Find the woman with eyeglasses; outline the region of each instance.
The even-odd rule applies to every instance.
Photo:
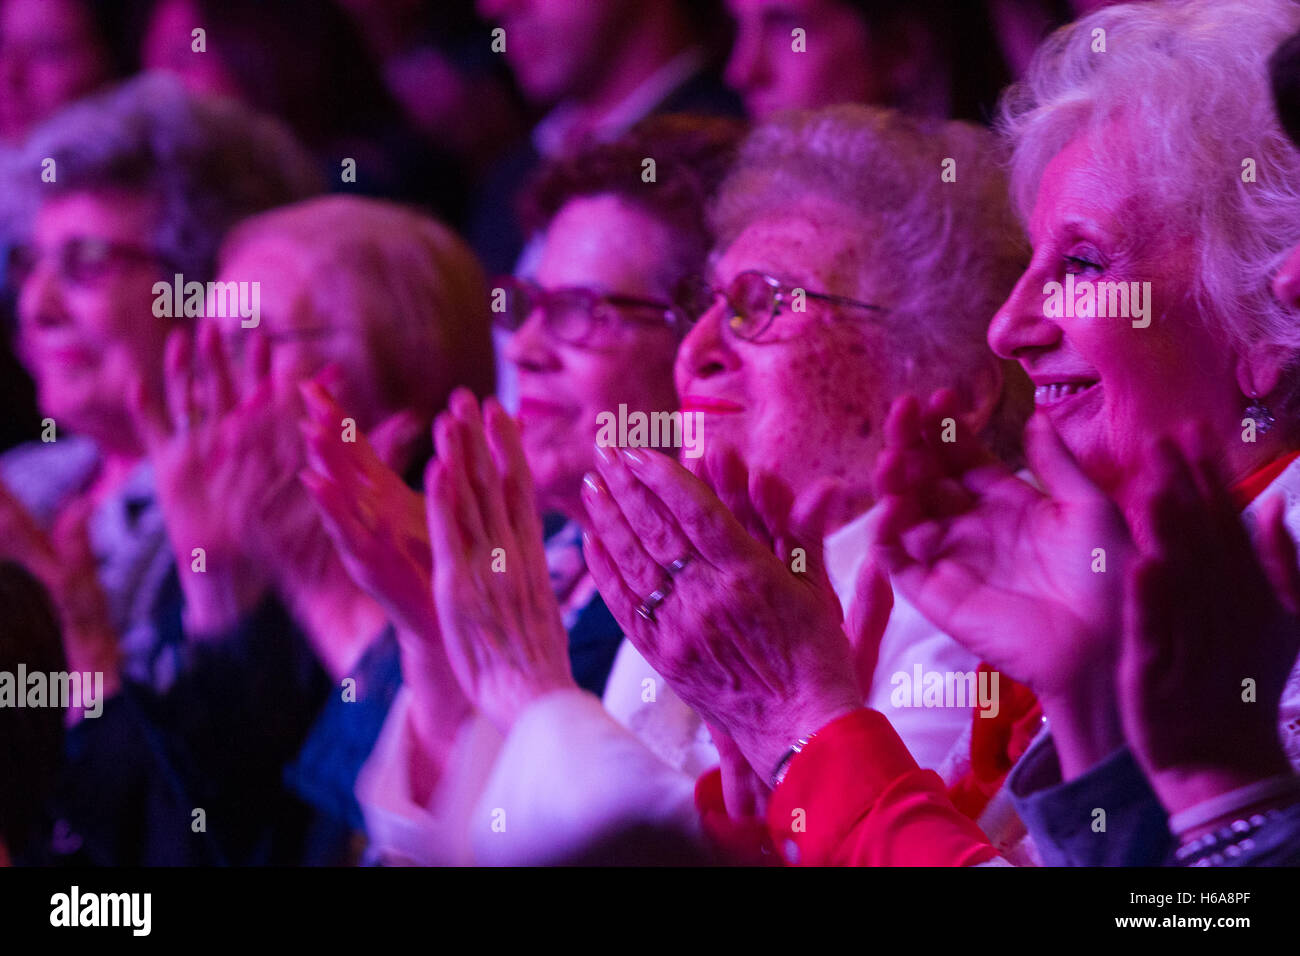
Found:
[[[6,529],[0,552],[37,569],[69,565],[68,553],[56,543],[88,535],[96,573],[71,577],[82,584],[99,583],[105,593],[109,625],[121,647],[125,674],[160,690],[176,677],[180,651],[174,643],[167,646],[152,618],[173,565],[138,429],[128,407],[129,384],[139,375],[150,390],[161,390],[165,335],[187,320],[161,317],[155,313],[153,284],[181,273],[197,282],[211,279],[218,245],[228,226],[252,213],[308,195],[320,187],[310,161],[282,127],[230,104],[195,99],[165,77],[147,76],[68,108],[36,129],[6,166],[5,212],[20,240],[10,251],[8,281],[17,298],[17,352],[34,379],[44,422],[42,441],[12,450],[0,461]],[[68,592],[46,574],[46,582],[66,620],[74,607],[93,607],[94,600]],[[75,518],[83,531],[67,527]]]
[[[944,382],[956,385],[966,402],[957,418],[988,435],[1014,435],[1022,403],[983,343],[984,316],[1005,294],[1025,260],[986,133],[959,124],[924,128],[892,113],[851,107],[783,118],[752,132],[713,204],[717,243],[707,282],[678,283],[674,309],[692,327],[676,356],[676,378],[685,413],[701,413],[706,452],[696,479],[664,453],[640,447],[598,449],[596,472],[583,479],[585,553],[605,603],[647,663],[637,660],[649,700],[671,687],[690,708],[684,719],[707,731],[722,756],[722,771],[697,783],[687,765],[664,759],[653,736],[579,693],[563,673],[561,635],[531,605],[523,585],[494,580],[464,537],[519,543],[525,523],[511,423],[489,408],[484,425],[462,413],[444,438],[448,449],[427,478],[438,612],[445,647],[467,696],[487,702],[498,686],[509,733],[472,818],[478,859],[497,863],[605,858],[633,847],[646,831],[701,839],[701,823],[726,846],[727,810],[741,818],[761,811],[790,744],[834,714],[801,709],[834,688],[841,706],[860,711],[864,699],[885,712],[927,767],[938,767],[978,718],[972,701],[897,699],[898,677],[977,671],[978,662],[900,601],[891,616],[889,585],[863,562],[874,490],[865,476],[882,443],[883,415],[893,394]],[[992,853],[970,820],[959,816],[958,832],[976,855]],[[453,603],[456,581],[491,597],[492,615],[474,601]],[[472,480],[457,458],[492,461],[489,481]],[[942,182],[938,159],[956,157],[958,184]],[[508,839],[495,839],[487,825],[496,811],[506,820]],[[835,529],[828,571],[822,559],[822,537]],[[841,600],[859,653],[849,652]],[[939,780],[913,770],[928,788]],[[932,848],[911,846],[916,861]]]
[[[629,647],[617,661],[623,634],[601,603],[581,557],[582,479],[594,465],[598,414],[620,409],[677,412],[671,369],[682,331],[671,297],[677,282],[703,258],[709,242],[702,211],[740,136],[738,124],[668,116],[650,121],[620,141],[587,150],[544,169],[529,193],[529,215],[540,234],[529,276],[496,280],[489,299],[519,389],[518,429],[493,399],[482,413],[471,395],[457,394],[433,431],[438,453],[428,477],[445,465],[485,490],[494,478],[483,427],[508,429],[516,504],[526,500],[531,523],[513,530],[509,541],[481,528],[451,551],[435,517],[426,530],[419,498],[415,510],[366,443],[337,444],[335,422],[347,409],[322,392],[312,392],[309,438],[314,474],[305,478],[350,569],[387,611],[403,644],[403,686],[357,786],[374,852],[379,859],[468,863],[477,829],[490,834],[492,821],[473,812],[502,739],[547,679],[554,679],[600,710],[600,694],[617,717],[659,741],[664,758],[696,769],[715,757],[691,715],[662,687],[644,699],[643,679],[651,673]],[[474,612],[510,633],[550,634],[561,643],[554,669],[529,686],[493,687],[466,674],[458,634]],[[529,827],[523,811],[507,822],[522,858],[538,851],[523,839]],[[572,835],[562,828],[547,843],[549,859],[562,858]],[[527,595],[528,621],[512,616],[511,596]],[[642,159],[656,158],[657,182],[641,181]],[[519,481],[536,488],[536,513],[531,498]]]

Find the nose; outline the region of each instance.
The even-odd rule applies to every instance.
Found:
[[[712,306],[690,330],[679,347],[674,370],[674,375],[679,395],[689,394],[691,382],[704,380],[739,370],[742,364],[740,357],[724,333],[723,323],[728,314],[728,307],[720,296]]]
[[[553,342],[545,330],[543,311],[539,308],[532,311],[522,326],[510,336],[504,350],[505,359],[519,369],[534,372],[551,372],[559,370],[562,364]]]
[[[1274,295],[1283,305],[1293,308],[1300,308],[1300,244],[1293,249],[1273,280],[1272,286]]]
[[[1031,268],[1020,279],[1009,297],[992,319],[987,334],[988,344],[995,353],[1005,359],[1019,360],[1029,351],[1051,348],[1060,341],[1061,328],[1044,314],[1045,296],[1039,274]]]
[[[62,290],[55,270],[49,267],[47,259],[43,257],[34,266],[31,272],[22,283],[18,293],[18,310],[20,321],[24,327],[46,327],[61,324],[67,319]]]

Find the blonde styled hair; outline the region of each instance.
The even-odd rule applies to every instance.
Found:
[[[248,219],[233,230],[222,250],[223,261],[251,242],[267,237],[294,243],[319,278],[312,282],[313,305],[321,314],[337,316],[361,331],[374,365],[379,393],[390,410],[411,409],[427,422],[443,407],[454,388],[464,385],[482,398],[495,388],[488,286],[483,270],[470,248],[449,228],[427,216],[398,204],[369,198],[330,196],[276,209]]]

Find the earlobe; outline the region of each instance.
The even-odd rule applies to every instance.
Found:
[[[1242,394],[1248,398],[1266,399],[1278,386],[1284,371],[1288,364],[1288,356],[1277,346],[1259,346],[1246,353],[1238,354],[1235,369],[1238,387]]]

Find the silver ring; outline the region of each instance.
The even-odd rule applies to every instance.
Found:
[[[666,569],[671,576],[676,576],[692,561],[692,554],[686,554],[672,562]]]
[[[642,603],[636,608],[638,614],[651,623],[655,623],[654,612],[666,599],[670,592],[665,584],[664,588],[657,589],[644,599]]]

